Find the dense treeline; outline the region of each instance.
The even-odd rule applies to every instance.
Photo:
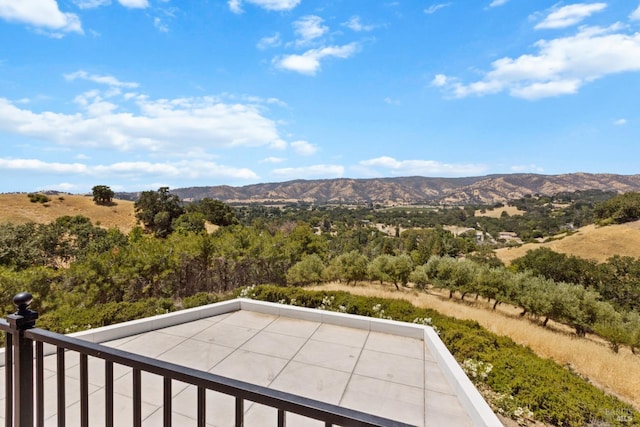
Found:
[[[621,194],[611,198],[597,205],[594,213],[597,220],[603,224],[614,223],[623,223],[633,221],[640,219],[640,193],[630,192],[629,193]]]
[[[414,207],[410,206],[389,208],[380,206],[356,207],[332,206],[316,206],[305,203],[292,204],[284,207],[268,207],[260,205],[236,207],[236,211],[241,224],[251,225],[256,221],[282,222],[291,221],[303,221],[323,231],[329,231],[332,226],[341,225],[352,226],[363,221],[382,224],[395,228],[432,228],[450,225],[473,228],[486,234],[498,241],[500,232],[505,231],[517,233],[524,241],[530,241],[536,238],[552,236],[569,229],[593,223],[595,207],[616,194],[597,190],[571,192],[559,193],[553,196],[532,195],[508,203],[520,210],[521,214],[510,216],[506,214],[498,218],[476,215],[476,211],[482,213],[489,209],[502,207],[505,205],[452,207],[441,206],[429,207]]]
[[[573,283],[598,292],[602,299],[612,303],[615,307],[620,309],[640,311],[640,260],[626,256],[613,256],[603,263],[598,263],[594,261],[555,252],[547,248],[539,248],[535,250],[528,251],[526,255],[512,261],[511,268],[520,272],[528,271],[540,276],[559,282]]]
[[[419,284],[432,283],[434,287],[448,289],[451,297],[457,292],[463,300],[467,294],[484,297],[494,301],[494,310],[499,303],[508,303],[522,308],[521,316],[528,315],[540,320],[545,327],[550,319],[573,327],[578,336],[583,336],[588,332],[595,333],[608,340],[612,349],[617,352],[621,344],[628,345],[635,352],[640,346],[640,315],[637,311],[616,309],[615,305],[602,299],[599,293],[577,284],[559,282],[536,275],[528,271],[515,273],[503,268],[493,268],[468,261],[449,258],[432,257],[426,265],[414,271],[411,279]]]

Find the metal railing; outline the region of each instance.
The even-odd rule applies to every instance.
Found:
[[[56,407],[57,425],[61,427],[66,425],[65,351],[73,351],[79,353],[80,401],[80,426],[88,426],[90,414],[89,401],[89,356],[104,360],[105,398],[105,427],[114,427],[114,363],[132,368],[132,392],[133,413],[131,425],[138,427],[142,425],[142,371],[163,377],[163,426],[170,427],[172,423],[172,381],[179,381],[197,387],[197,425],[204,427],[207,419],[206,402],[206,391],[210,390],[235,397],[235,427],[244,426],[245,400],[277,409],[277,427],[286,427],[286,413],[292,413],[323,422],[327,427],[332,425],[373,427],[410,426],[403,423],[284,392],[190,368],[36,328],[35,324],[38,314],[28,308],[33,297],[27,293],[20,293],[13,298],[18,309],[17,313],[7,316],[6,320],[0,319],[0,330],[6,331],[5,370],[5,422],[7,427],[40,427],[45,425],[45,413],[44,344],[55,345],[57,397]]]

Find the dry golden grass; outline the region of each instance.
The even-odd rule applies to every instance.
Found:
[[[388,286],[371,283],[349,286],[337,283],[325,284],[314,289],[347,291],[357,295],[405,299],[419,307],[431,308],[443,314],[460,319],[474,320],[487,329],[499,335],[508,336],[516,342],[529,347],[541,357],[551,359],[562,365],[570,365],[574,371],[587,378],[595,385],[640,409],[640,358],[627,349],[621,349],[619,354],[613,353],[605,343],[598,339],[578,338],[563,326],[550,324],[547,328],[519,316],[520,310],[512,306],[504,305],[493,311],[490,305],[483,301],[462,302],[448,299],[448,292],[440,294],[436,292],[420,292],[407,288],[397,291]]]
[[[91,196],[61,194],[50,196],[51,201],[44,204],[38,203],[31,203],[26,194],[0,194],[0,223],[6,223],[23,224],[28,222],[43,223],[49,223],[59,217],[67,215],[71,216],[82,215],[91,219],[94,224],[99,224],[103,227],[108,228],[116,227],[127,234],[136,224],[134,209],[134,203],[130,201],[114,200],[115,206],[99,206],[94,203]]]
[[[630,223],[598,227],[593,224],[579,229],[577,233],[561,239],[543,243],[530,243],[514,248],[503,248],[496,251],[497,255],[505,264],[509,264],[513,259],[523,256],[529,250],[543,247],[547,247],[557,252],[602,262],[615,255],[628,256],[640,259],[640,221]]]
[[[488,210],[487,209],[485,213],[481,213],[478,209],[474,215],[477,216],[484,216],[494,218],[500,218],[503,212],[507,212],[506,213],[511,216],[518,215],[522,215],[526,212],[521,210],[514,206],[505,206],[505,207]]]

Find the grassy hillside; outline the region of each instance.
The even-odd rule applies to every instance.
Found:
[[[126,233],[132,229],[136,223],[134,212],[134,203],[130,201],[115,200],[113,206],[99,206],[95,204],[90,196],[64,194],[49,196],[50,201],[44,204],[31,202],[25,193],[20,194],[0,194],[0,223],[8,223],[21,224],[29,222],[42,223],[48,223],[53,221],[57,218],[66,215],[71,216],[82,215],[91,219],[94,224],[99,224],[106,228],[117,227]]]
[[[579,229],[577,233],[561,239],[543,243],[534,243],[526,244],[520,247],[499,249],[496,254],[505,264],[509,264],[512,260],[525,255],[527,251],[545,246],[556,252],[572,255],[587,259],[603,262],[613,255],[629,256],[640,259],[640,221],[629,223],[599,227],[591,225]]]

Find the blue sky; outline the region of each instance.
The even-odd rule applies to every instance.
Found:
[[[637,0],[586,2],[504,0],[442,1],[302,0],[0,0],[0,192],[52,189],[82,194],[98,184],[124,191],[216,185],[240,185],[296,179],[355,178],[410,176],[452,177],[521,172],[552,174],[578,172],[640,174],[640,4]]]

